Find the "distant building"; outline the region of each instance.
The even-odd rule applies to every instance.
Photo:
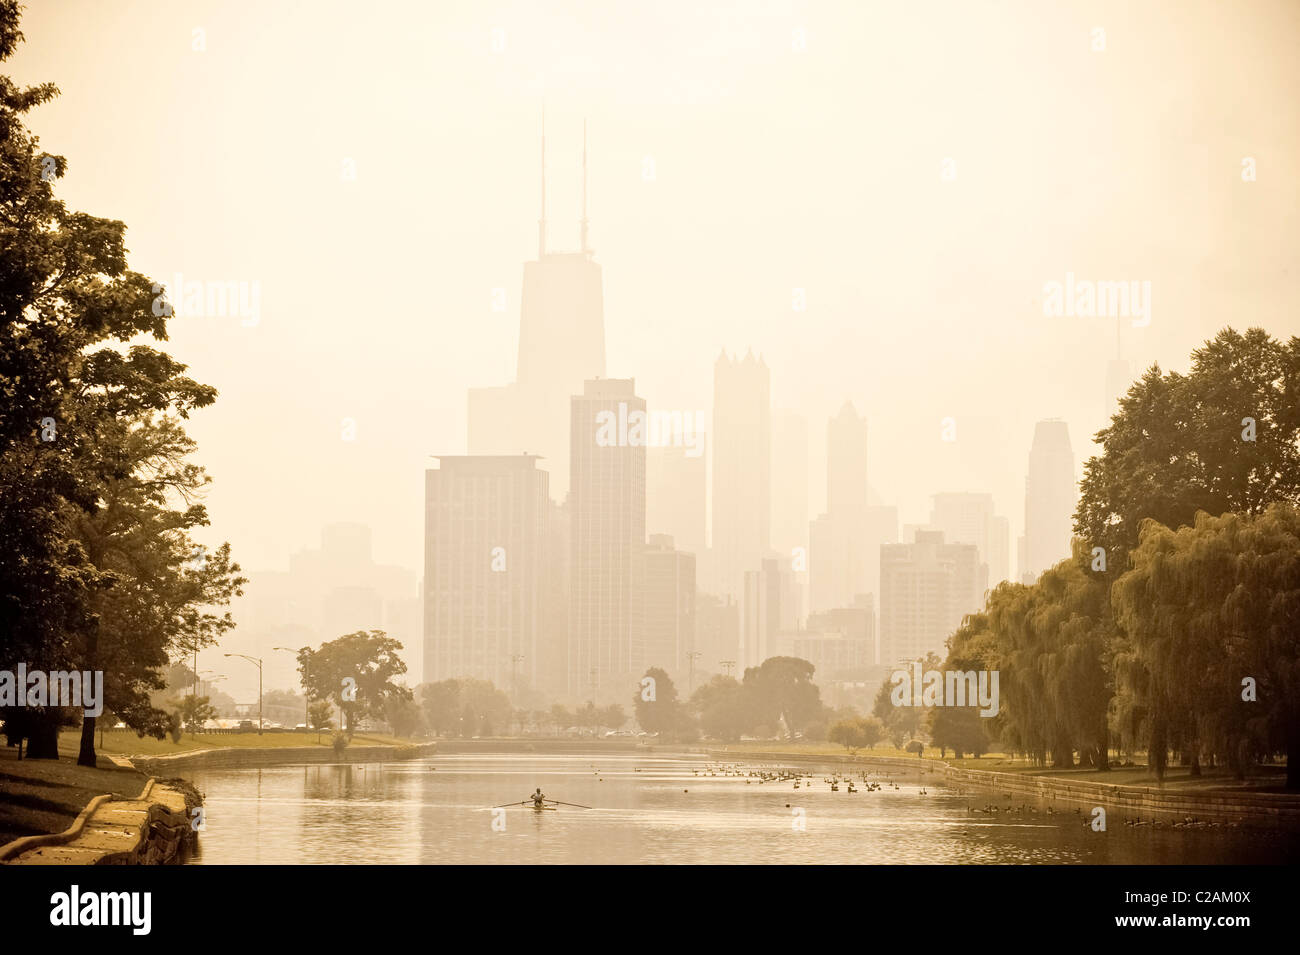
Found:
[[[707,489],[707,443],[701,435],[700,454],[695,454],[692,448],[673,446],[647,448],[647,530],[652,534],[665,534],[673,538],[675,546],[700,558],[705,552]]]
[[[582,394],[571,396],[570,441],[570,471],[572,479],[569,502],[571,520],[569,629],[570,633],[569,693],[576,698],[622,701],[645,667],[643,566],[646,511],[646,446],[633,439],[637,411],[644,418],[647,403],[636,395],[633,379],[587,380]]]
[[[860,595],[851,606],[838,608],[808,617],[807,628],[792,637],[790,655],[809,660],[816,668],[814,679],[821,685],[828,682],[861,679],[875,665],[876,647],[875,610],[870,595]]]
[[[807,419],[791,411],[778,410],[772,413],[772,510],[771,545],[776,552],[786,559],[790,558],[794,549],[808,546],[809,502],[809,440]]]
[[[761,665],[768,657],[780,655],[778,632],[797,629],[802,616],[797,583],[788,561],[768,558],[761,561],[760,570],[746,572],[741,624],[744,636],[738,673],[743,673],[744,669]]]
[[[502,387],[470,389],[468,401],[468,447],[470,454],[503,454],[528,453],[542,456],[551,475],[551,493],[561,501],[569,488],[568,421],[569,397],[583,387],[584,381],[605,376],[602,272],[587,244],[586,187],[586,150],[584,129],[583,172],[583,202],[579,251],[554,253],[547,248],[546,205],[545,133],[542,138],[541,206],[538,260],[524,263],[516,380]]]
[[[945,541],[952,543],[968,543],[977,545],[981,560],[987,567],[989,586],[993,587],[1009,577],[1009,522],[1004,518],[995,515],[992,495],[983,493],[949,492],[933,495],[930,527],[943,532]]]
[[[698,593],[696,603],[696,648],[701,654],[695,666],[697,688],[705,674],[721,674],[729,671],[737,677],[744,672],[737,669],[740,652],[740,605],[732,599],[705,593]]]
[[[676,681],[680,682],[689,668],[688,654],[695,649],[696,564],[694,555],[676,549],[672,538],[666,535],[651,535],[644,556],[645,646],[645,667],[661,667]]]
[[[974,544],[946,544],[941,531],[917,531],[914,543],[884,545],[881,549],[881,618],[880,665],[887,666],[919,658],[930,652],[946,657],[945,643],[966,615],[978,609],[987,584],[987,573]]]
[[[426,470],[425,544],[424,683],[463,676],[492,681],[498,688],[510,690],[516,672],[535,685],[542,667],[538,637],[547,615],[545,570],[548,565],[549,496],[547,472],[536,468],[536,456],[441,456],[438,468]]]
[[[1025,549],[1021,563],[1022,578],[1028,581],[1036,580],[1042,572],[1070,555],[1073,517],[1077,496],[1073,456],[1067,424],[1060,420],[1046,420],[1036,423],[1029,459],[1025,495]]]
[[[771,512],[771,440],[770,373],[765,363],[751,352],[742,360],[732,360],[723,352],[714,364],[712,536],[711,545],[712,591],[738,600],[743,598],[745,572],[759,570],[760,561],[769,553]]]
[[[867,592],[872,595],[875,611],[878,615],[881,600],[880,591],[880,553],[882,545],[900,542],[898,508],[892,505],[869,505],[867,509],[867,544],[866,551],[867,573]]]

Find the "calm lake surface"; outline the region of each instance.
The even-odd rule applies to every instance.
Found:
[[[1300,834],[1265,831],[1128,827],[1112,812],[1107,833],[1093,833],[1072,805],[1056,803],[1056,815],[1046,815],[1046,804],[974,789],[959,791],[896,773],[867,771],[867,779],[882,783],[881,791],[868,792],[857,769],[858,793],[833,792],[823,780],[837,765],[798,767],[813,776],[812,789],[787,782],[746,782],[748,771],[775,768],[771,762],[736,763],[743,775],[722,776],[719,760],[693,756],[493,754],[437,756],[417,761],[197,772],[191,778],[206,795],[206,826],[190,864],[483,864],[900,863],[1274,864],[1300,861]],[[539,785],[549,798],[592,806],[539,813],[520,807],[493,814],[492,806],[523,799]],[[968,811],[988,805],[1038,808],[1038,813],[984,815]],[[800,808],[805,830],[796,829]]]

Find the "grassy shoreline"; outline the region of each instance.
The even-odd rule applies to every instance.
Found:
[[[1285,793],[1285,765],[1258,767],[1254,775],[1239,781],[1228,772],[1203,768],[1201,776],[1193,776],[1188,767],[1172,766],[1166,772],[1163,783],[1158,782],[1146,764],[1127,766],[1116,765],[1106,771],[1085,767],[1065,769],[1038,765],[1000,753],[990,753],[978,758],[973,757],[941,759],[937,749],[929,749],[921,756],[886,746],[859,750],[852,756],[841,746],[828,743],[796,743],[773,741],[755,741],[703,747],[710,754],[749,758],[749,754],[777,754],[804,759],[823,758],[830,762],[859,763],[882,757],[907,760],[919,770],[940,771],[944,763],[954,768],[1020,776],[1031,776],[1070,781],[1083,781],[1138,788],[1159,787],[1163,789],[1196,792],[1270,792]]]

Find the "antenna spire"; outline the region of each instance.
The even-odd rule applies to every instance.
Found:
[[[541,158],[541,214],[539,220],[539,260],[546,255],[546,146],[545,123],[545,108],[543,104],[542,117]]]
[[[588,253],[588,231],[587,198],[587,123],[584,117],[583,134],[583,176],[582,199],[581,238],[581,250],[584,255]]]

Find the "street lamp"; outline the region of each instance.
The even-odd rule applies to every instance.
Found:
[[[305,702],[305,718],[304,723],[305,731],[310,731],[311,727],[310,712],[310,690],[307,682],[306,673],[306,664],[304,661],[303,672],[303,682]],[[271,649],[289,652],[298,655],[305,651],[309,651],[309,647],[304,646],[296,650],[292,648],[276,646]]]
[[[259,716],[258,735],[262,735],[263,730],[262,707],[262,675],[263,663],[262,659],[248,655],[237,653],[225,653],[226,657],[238,656],[252,662],[257,666],[259,673]]]

